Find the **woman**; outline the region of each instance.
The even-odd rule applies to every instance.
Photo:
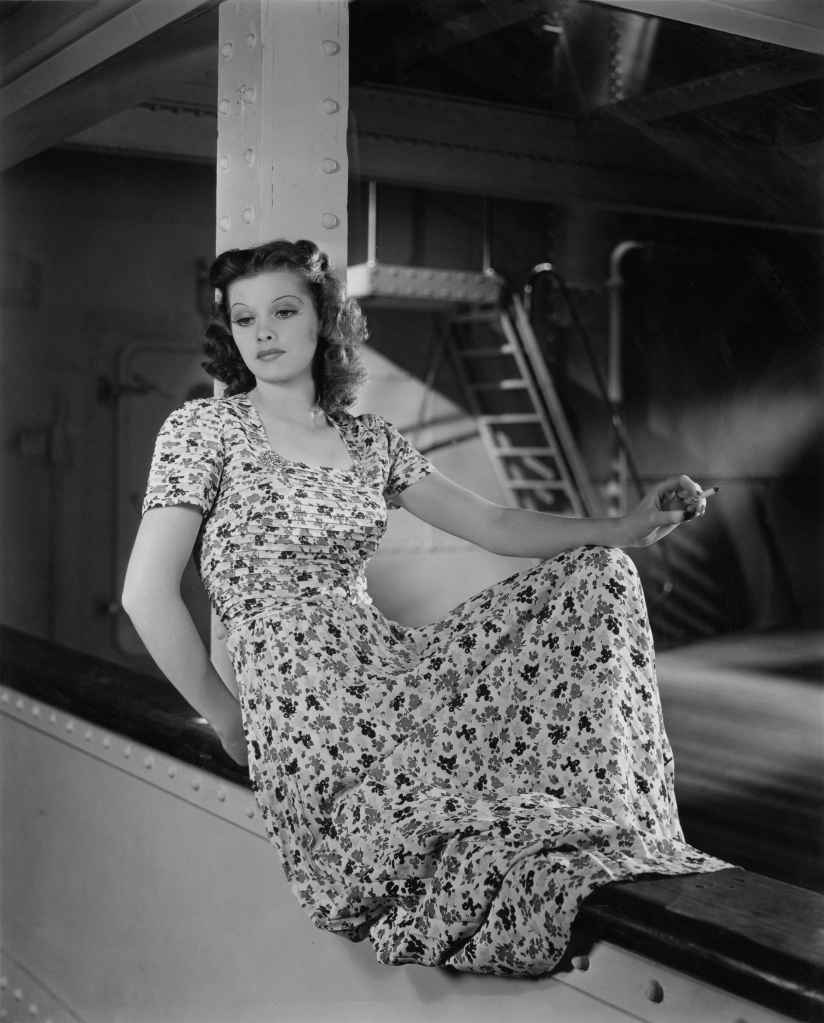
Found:
[[[685,844],[674,799],[672,755],[662,721],[644,596],[633,563],[621,548],[652,544],[707,506],[697,483],[683,476],[666,480],[621,520],[574,519],[492,503],[447,479],[382,416],[346,412],[364,375],[357,351],[366,334],[363,321],[312,242],[280,242],[222,253],[213,263],[210,279],[221,298],[209,332],[207,370],[228,385],[223,397],[188,401],[168,416],[157,437],[140,523],[121,600],[157,665],[216,730],[227,753],[248,768],[262,816],[295,895],[316,926],[358,941],[370,937],[381,963],[419,963],[482,973],[542,975],[558,964],[582,899],[601,884],[650,873],[671,874],[716,870],[727,865]],[[369,600],[364,569],[385,531],[388,507],[399,506],[437,527],[496,553],[543,559],[465,600],[441,620],[414,629],[385,618]],[[240,708],[216,673],[178,592],[181,574],[191,552],[215,610],[226,628]],[[676,490],[681,508],[662,512],[662,497]]]

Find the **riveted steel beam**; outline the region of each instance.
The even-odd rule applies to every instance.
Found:
[[[619,106],[634,120],[650,122],[690,112],[706,109],[810,80],[824,78],[824,61],[819,56],[802,53],[794,53],[781,59],[764,61],[686,82],[633,99],[624,100]]]
[[[314,239],[329,255],[336,267],[346,271],[348,165],[346,141],[348,109],[348,13],[346,0],[321,0],[311,3],[288,0],[235,0],[220,7],[218,110],[217,250],[248,246],[277,237]]]
[[[6,118],[145,39],[177,22],[217,5],[218,0],[164,0],[163,4],[152,0],[139,0],[124,9],[107,5],[113,12],[110,17],[13,79],[0,90],[0,118]]]
[[[349,28],[347,0],[227,0],[221,5],[218,48],[216,249],[246,248],[277,238],[313,240],[327,253],[337,273],[345,282],[347,262],[348,157],[347,153]],[[228,684],[233,668],[225,645],[226,633],[214,612],[211,618],[211,656],[217,670]]]
[[[824,5],[808,0],[694,0],[584,0],[598,5],[688,23],[717,31],[746,37],[793,49],[824,54]]]

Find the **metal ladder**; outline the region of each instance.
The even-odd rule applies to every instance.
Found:
[[[572,516],[592,516],[599,512],[599,502],[566,417],[553,380],[520,298],[512,294],[505,305],[472,307],[453,316],[449,322],[448,354],[501,486],[513,505]]]

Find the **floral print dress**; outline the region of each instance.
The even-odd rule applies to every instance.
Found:
[[[382,615],[367,593],[365,567],[382,539],[393,497],[433,468],[388,420],[372,413],[331,415],[351,457],[345,470],[288,460],[273,451],[255,405],[243,395],[190,400],[168,415],[157,436],[142,510],[181,503],[196,506],[204,515],[193,558],[215,611],[227,629],[249,755],[250,778],[269,838],[278,852],[290,887],[315,926],[357,941],[370,939],[382,964],[440,965],[478,973],[540,976],[558,965],[582,900],[601,885],[642,875],[713,871],[729,865],[685,843],[674,798],[672,752],[664,729],[643,591],[633,561],[619,549],[592,546],[573,549],[509,576],[463,601],[445,617],[421,627],[407,627]]]

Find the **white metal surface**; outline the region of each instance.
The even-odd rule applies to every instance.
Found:
[[[348,160],[346,142],[348,107],[348,12],[345,0],[325,0],[298,4],[283,0],[231,0],[220,7],[216,250],[248,246],[279,237],[312,239],[327,253],[342,274],[346,271]]]
[[[36,1019],[78,1023],[344,1023],[418,1023],[425,1018],[436,1023],[530,1023],[542,1019],[576,1023],[617,1023],[628,1018],[659,1023],[778,1023],[783,1017],[604,942],[571,973],[538,980],[449,974],[436,968],[379,966],[367,941],[358,945],[313,929],[286,885],[274,848],[264,838],[251,793],[4,686],[0,687],[3,823],[2,874],[4,881],[3,951],[0,960],[0,1004],[5,1020]]]
[[[497,302],[501,288],[501,279],[495,276],[461,271],[365,263],[349,267],[347,273],[347,290],[349,295],[365,303],[387,299],[404,300],[410,304],[429,307],[453,305],[457,303],[488,304]]]

